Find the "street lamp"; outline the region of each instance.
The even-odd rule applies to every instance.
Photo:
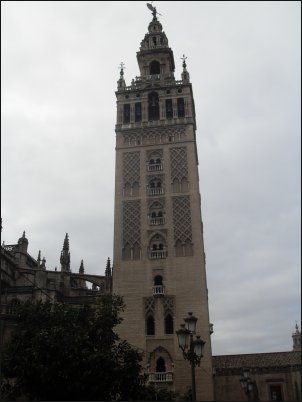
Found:
[[[249,370],[245,369],[243,371],[243,375],[240,380],[240,383],[242,388],[247,396],[248,400],[248,401],[257,400],[258,400],[257,390],[257,386],[255,382],[249,377]]]
[[[195,366],[200,365],[200,361],[203,356],[203,349],[205,342],[199,338],[201,337],[196,335],[196,339],[193,339],[193,334],[195,334],[196,328],[196,323],[198,319],[194,316],[192,312],[189,312],[187,317],[184,320],[186,324],[181,324],[180,329],[176,333],[178,338],[178,342],[179,346],[183,353],[184,359],[189,361],[191,365],[192,385],[192,401],[196,401],[196,395],[195,372]]]

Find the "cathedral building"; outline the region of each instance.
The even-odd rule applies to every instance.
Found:
[[[126,85],[122,63],[116,94],[117,102],[115,201],[114,223],[113,292],[123,296],[126,307],[123,322],[118,329],[120,336],[143,351],[145,356],[145,367],[149,375],[149,382],[164,386],[181,393],[186,393],[191,386],[191,373],[189,363],[185,360],[179,347],[176,332],[190,311],[198,319],[196,333],[205,343],[201,366],[196,368],[196,384],[197,400],[213,400],[212,360],[205,261],[196,139],[196,125],[193,92],[185,57],[183,56],[181,79],[177,80],[174,75],[175,67],[174,55],[162,26],[157,17],[156,9],[153,9],[153,18],[141,43],[137,56],[140,76],[133,79],[130,86]]]
[[[112,286],[111,266],[109,258],[106,266],[105,275],[92,275],[85,272],[83,259],[74,273],[72,272],[70,260],[69,238],[67,233],[65,237],[62,250],[60,254],[60,269],[55,268],[51,269],[46,267],[46,261],[45,257],[41,258],[41,250],[35,259],[28,251],[29,242],[24,231],[17,243],[8,245],[3,243],[1,246],[1,266],[0,297],[0,319],[3,324],[3,342],[9,339],[14,323],[14,316],[16,312],[17,305],[27,300],[38,300],[65,303],[75,305],[81,305],[85,303],[94,303],[96,299],[104,294],[110,294]]]

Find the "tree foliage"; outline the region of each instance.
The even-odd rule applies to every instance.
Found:
[[[125,341],[121,341],[114,330],[115,326],[121,322],[120,313],[124,306],[121,298],[117,296],[103,296],[95,306],[85,305],[78,307],[72,307],[64,304],[45,302],[26,302],[19,307],[17,315],[16,329],[4,352],[3,370],[4,378],[12,384],[9,400],[22,396],[32,400],[117,400],[129,400],[144,399],[145,391],[145,377],[141,371],[142,355]]]

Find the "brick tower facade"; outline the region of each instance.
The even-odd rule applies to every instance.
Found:
[[[191,374],[189,362],[185,361],[179,348],[176,331],[189,311],[198,318],[196,332],[206,342],[200,366],[196,368],[196,380],[197,400],[213,400],[212,362],[203,234],[199,185],[194,102],[192,88],[184,57],[181,80],[175,80],[174,73],[175,68],[173,53],[154,9],[152,21],[137,53],[140,76],[133,79],[130,86],[126,86],[122,63],[117,92],[116,157],[113,293],[123,295],[126,306],[123,316],[124,320],[118,329],[120,336],[144,352],[145,359],[144,363],[151,383],[184,393],[191,387]]]

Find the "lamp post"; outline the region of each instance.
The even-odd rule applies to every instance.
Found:
[[[196,323],[198,319],[194,316],[192,312],[189,312],[187,317],[184,320],[186,324],[181,324],[180,329],[176,332],[178,339],[178,344],[183,353],[184,359],[189,361],[191,366],[192,386],[192,401],[196,401],[196,394],[195,371],[195,366],[200,365],[200,361],[203,356],[202,353],[205,342],[199,338],[201,337],[197,335],[195,340],[192,335],[195,334],[196,328]]]
[[[240,380],[240,383],[242,388],[247,396],[249,402],[250,401],[255,400],[255,401],[259,400],[258,396],[257,387],[256,383],[249,377],[249,370],[245,369],[243,371],[243,375]]]

